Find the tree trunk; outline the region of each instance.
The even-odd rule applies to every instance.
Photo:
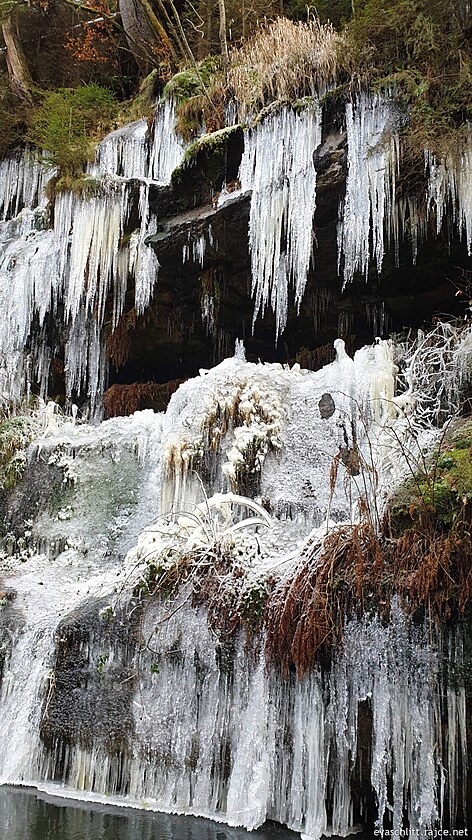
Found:
[[[13,94],[20,99],[32,104],[32,98],[31,91],[33,84],[24,53],[17,33],[13,27],[11,20],[5,20],[2,25],[2,33],[6,48],[6,59],[11,89]]]
[[[122,24],[130,49],[134,56],[142,74],[146,76],[156,64],[156,57],[152,50],[161,43],[166,45],[174,62],[176,61],[176,52],[164,28],[152,11],[150,4],[145,0],[119,0],[119,10]]]
[[[219,32],[220,44],[223,66],[224,70],[226,70],[229,61],[227,39],[226,15],[225,0],[218,0],[219,14]]]

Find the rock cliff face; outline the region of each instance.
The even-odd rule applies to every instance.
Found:
[[[299,361],[303,367],[316,368],[332,359],[332,341],[343,336],[350,352],[380,336],[429,323],[436,312],[462,314],[469,296],[472,244],[472,131],[457,158],[438,161],[425,149],[423,169],[411,184],[402,177],[401,130],[405,118],[391,99],[360,94],[352,101],[310,99],[266,108],[250,128],[233,125],[202,137],[186,148],[174,129],[176,109],[171,101],[160,103],[150,126],[144,119],[112,132],[99,145],[95,161],[72,190],[45,189],[52,173],[32,150],[25,149],[0,162],[0,273],[5,276],[0,317],[0,402],[16,406],[33,390],[101,416],[104,389],[114,387],[105,400],[105,414],[127,414],[138,408],[164,408],[176,384],[232,354],[236,338],[244,340],[249,360]],[[458,287],[468,294],[456,297]]]
[[[342,269],[338,265],[339,213],[345,194],[348,163],[347,142],[342,107],[332,105],[324,109],[321,142],[313,157],[316,174],[316,210],[314,215],[312,256],[305,291],[298,308],[290,292],[286,326],[276,342],[276,318],[269,306],[252,327],[254,307],[249,240],[251,190],[241,190],[238,177],[244,143],[241,129],[230,130],[222,141],[202,144],[198,150],[173,176],[171,187],[150,188],[150,207],[158,218],[158,232],[148,239],[160,262],[159,278],[150,307],[128,333],[128,359],[119,371],[112,371],[110,381],[121,383],[151,380],[162,382],[186,377],[221,360],[231,352],[236,338],[243,338],[249,359],[286,362],[298,358],[303,366],[316,368],[332,358],[332,341],[342,335],[352,350],[380,336],[429,323],[436,313],[463,314],[464,300],[455,296],[455,284],[471,264],[466,247],[452,227],[436,236],[433,218],[425,222],[425,241],[419,243],[415,266],[412,259],[412,233],[408,218],[402,240],[388,243],[380,274],[371,260],[367,277],[356,275],[343,289]],[[410,185],[403,183],[399,188],[406,196]]]

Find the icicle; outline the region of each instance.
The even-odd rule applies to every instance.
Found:
[[[46,184],[57,171],[39,160],[38,153],[28,148],[0,162],[0,219],[4,220],[17,216],[21,209],[26,208],[44,207],[47,201],[45,193]]]
[[[127,179],[145,179],[149,177],[149,156],[148,133],[148,122],[143,119],[120,128],[106,136],[104,140],[98,146],[96,163],[89,167],[89,172],[94,176],[106,175],[117,176]]]
[[[40,329],[51,309],[57,289],[57,276],[55,272],[58,256],[53,231],[36,230],[37,216],[32,212],[25,209],[15,221],[0,224],[0,312],[0,357],[2,361],[0,369],[0,401],[7,405],[10,401],[17,404],[23,395],[23,389],[29,390],[30,377],[26,375],[26,357],[22,358],[30,333],[33,320],[37,315]],[[20,233],[17,238],[10,235],[20,222]],[[42,388],[47,384],[41,379]],[[39,376],[46,374],[44,368]],[[34,369],[29,372],[34,377]]]
[[[174,169],[181,163],[185,148],[183,142],[174,130],[175,122],[175,106],[172,100],[168,99],[158,105],[153,126],[153,140],[151,150],[149,176],[153,181],[162,184],[168,184]]]
[[[43,702],[45,701],[51,673],[49,669],[53,655],[53,633],[55,628],[53,622],[45,622],[43,626],[31,623],[26,627],[17,627],[9,633],[11,649],[7,655],[2,673],[0,695],[0,724],[3,734],[2,744],[7,748],[0,751],[0,784],[30,781],[38,776],[38,760],[40,752],[40,729]],[[34,658],[30,655],[34,650]]]
[[[395,605],[387,627],[376,618],[350,621],[346,625],[342,645],[327,672],[315,668],[301,681],[266,670],[263,658],[245,650],[243,637],[237,638],[231,649],[229,669],[220,646],[211,635],[204,611],[189,607],[182,594],[166,608],[151,602],[142,627],[143,638],[152,638],[152,652],[140,650],[140,668],[132,706],[134,719],[132,748],[119,761],[99,736],[87,747],[71,742],[64,771],[64,781],[79,791],[85,790],[142,803],[162,811],[182,812],[214,818],[252,830],[271,818],[313,840],[331,834],[344,837],[354,829],[356,755],[367,743],[359,740],[359,704],[367,702],[372,726],[371,784],[378,803],[377,827],[382,830],[386,813],[391,815],[392,832],[400,832],[406,812],[409,829],[419,836],[437,826],[441,768],[443,763],[451,769],[451,786],[458,782],[458,751],[465,760],[458,725],[463,726],[463,685],[447,687],[448,701],[442,710],[437,646],[430,640],[427,628],[413,628]],[[61,746],[58,742],[42,760],[42,774],[53,779],[60,765]],[[87,654],[91,665],[103,656],[104,638],[91,636]],[[124,656],[117,646],[107,642],[105,672]],[[453,668],[462,662],[459,650],[448,660]],[[451,731],[443,748],[442,726]]]
[[[31,336],[34,318],[38,317],[40,333],[48,315],[56,313],[63,303],[64,325],[69,334],[66,352],[66,389],[69,400],[86,390],[93,406],[98,407],[99,394],[103,391],[106,366],[101,332],[108,298],[112,298],[112,330],[116,327],[123,309],[129,276],[134,277],[136,310],[139,315],[149,305],[160,266],[153,250],[145,242],[157,230],[157,221],[149,211],[149,186],[150,182],[167,183],[174,167],[180,162],[184,148],[173,129],[175,114],[173,103],[165,102],[158,107],[150,143],[147,121],[141,120],[111,133],[99,145],[96,163],[89,167],[88,174],[100,180],[94,193],[78,195],[66,190],[55,197],[54,230],[47,230],[45,184],[55,172],[41,163],[29,149],[0,163],[0,218],[9,219],[0,223],[0,301],[2,305],[0,323],[0,349],[3,361],[0,370],[0,401],[17,403],[29,390],[31,381],[37,379],[42,394],[46,395],[50,356],[43,337]],[[126,243],[124,236],[132,200],[132,179],[139,179],[139,227]],[[23,355],[28,341],[32,345],[29,358]],[[85,338],[84,346],[80,345],[79,324]]]
[[[395,205],[395,179],[398,156],[398,140],[395,133],[398,123],[394,103],[378,95],[373,97],[363,92],[354,104],[348,103],[346,107],[346,121],[348,145],[348,169],[344,204],[340,211],[340,223],[338,233],[338,263],[343,266],[344,285],[352,281],[355,273],[360,273],[367,277],[371,257],[375,260],[378,273],[382,270],[384,254],[384,226]]]
[[[313,155],[321,140],[321,111],[315,102],[298,114],[286,106],[275,114],[268,116],[245,135],[245,147],[239,173],[242,192],[252,190],[250,211],[249,234],[252,274],[252,293],[255,298],[253,328],[259,313],[269,304],[276,315],[276,339],[283,331],[287,321],[288,293],[289,283],[293,284],[295,291],[295,304],[299,308],[303,297],[312,253],[312,226],[316,200],[316,174],[313,163]]]
[[[71,232],[68,278],[65,299],[65,310],[67,319],[75,319],[81,302],[85,296],[87,312],[95,311],[99,322],[103,319],[105,303],[110,285],[117,271],[116,259],[128,212],[128,196],[125,185],[116,186],[112,183],[104,182],[103,191],[100,195],[87,198],[77,197],[68,192],[64,200],[71,204],[70,217],[72,221]],[[64,211],[61,206],[60,217]],[[63,216],[70,215],[66,211]]]
[[[144,311],[150,302],[157,278],[160,265],[153,248],[146,244],[146,239],[157,231],[157,220],[154,216],[150,217],[149,204],[149,184],[140,184],[139,211],[141,222],[140,229],[132,234],[129,247],[129,270],[135,280],[135,307],[138,315]]]
[[[387,220],[388,226],[388,235],[390,244],[393,240],[396,266],[399,267],[400,249],[400,245],[402,238],[408,236],[411,243],[412,257],[412,262],[415,267],[417,261],[418,247],[420,243],[426,240],[427,234],[427,218],[425,214],[420,211],[417,197],[413,196],[409,196],[396,199],[395,205],[391,210]]]
[[[440,233],[449,201],[453,212],[453,220],[465,240],[469,256],[472,254],[472,127],[469,125],[461,146],[457,154],[449,154],[439,162],[430,151],[425,151],[425,167],[428,178],[427,197],[428,214],[434,205],[436,216],[436,232]]]
[[[203,231],[193,238],[190,229],[187,235],[187,242],[184,243],[182,250],[182,260],[183,264],[191,260],[199,265],[203,269],[205,255],[207,248],[217,247],[217,243],[214,236],[211,224]]]
[[[175,132],[175,104],[170,100],[165,100],[157,105],[150,132],[147,120],[140,120],[120,128],[110,134],[99,144],[96,163],[89,167],[89,173],[94,176],[109,175],[129,180],[134,179],[145,181],[151,181],[161,184],[168,184],[173,170],[179,165],[185,150],[184,143]]]

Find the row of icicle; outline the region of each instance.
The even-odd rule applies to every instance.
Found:
[[[64,346],[67,400],[88,396],[92,414],[99,410],[108,370],[104,345],[104,326],[110,294],[112,298],[111,329],[115,328],[123,309],[129,278],[134,279],[136,312],[140,314],[149,305],[158,273],[159,262],[145,239],[157,229],[149,207],[149,184],[169,184],[172,171],[181,162],[185,148],[173,129],[175,116],[172,102],[159,105],[151,131],[143,119],[112,133],[100,144],[95,163],[89,166],[88,177],[97,181],[89,195],[66,191],[57,195],[51,226],[44,187],[54,171],[28,149],[0,163],[0,312],[0,352],[5,360],[0,370],[0,403],[16,403],[29,394],[30,383],[38,382],[43,396],[47,393],[51,356]],[[316,207],[316,170],[312,159],[322,143],[321,108],[314,100],[298,113],[285,105],[245,132],[245,145],[239,173],[241,193],[251,192],[249,235],[254,306],[253,325],[269,306],[275,314],[276,338],[282,334],[287,323],[290,286],[294,289],[295,307],[300,308],[314,255],[313,220]],[[396,185],[400,164],[399,134],[403,119],[392,99],[364,94],[346,108],[348,158],[346,192],[340,211],[338,234],[339,271],[345,286],[358,274],[367,277],[372,260],[380,274],[387,245],[393,244],[398,257],[399,243],[408,230],[415,262],[419,242],[427,236],[427,218],[421,215],[418,198],[396,196]],[[427,217],[434,208],[438,234],[448,210],[472,253],[472,131],[459,154],[438,162],[430,152],[425,151]],[[201,236],[198,242],[184,244],[183,260],[204,264],[205,243]],[[127,236],[131,209],[138,204],[139,227]]]

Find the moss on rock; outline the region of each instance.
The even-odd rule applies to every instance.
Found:
[[[34,421],[29,416],[18,416],[6,420],[0,423],[0,484],[4,490],[12,490],[23,476],[26,466],[26,450],[37,431]]]
[[[171,183],[173,198],[173,205],[181,212],[199,205],[209,204],[214,198],[216,193],[221,190],[224,183],[228,183],[237,178],[238,171],[244,144],[241,126],[232,126],[203,136],[189,146],[182,162],[173,172]]]
[[[391,502],[388,513],[389,525],[392,533],[397,536],[417,524],[427,516],[438,530],[445,531],[457,524],[470,520],[472,511],[472,418],[445,435],[444,440],[427,465],[427,469],[409,478],[400,487]]]

